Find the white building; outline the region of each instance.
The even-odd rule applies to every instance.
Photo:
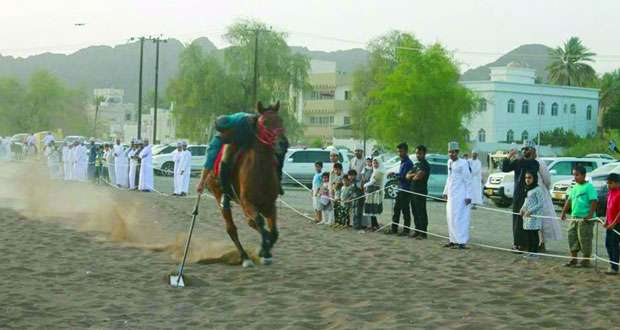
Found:
[[[97,120],[99,127],[105,127],[109,129],[108,133],[103,132],[98,128],[99,135],[106,137],[118,137],[123,139],[125,125],[135,121],[135,109],[134,104],[128,103],[124,103],[124,89],[103,88],[101,89],[94,89],[93,93],[96,98],[100,97],[103,99],[99,106],[99,110],[97,114]],[[95,116],[95,105],[89,107],[89,111],[92,118]]]
[[[535,138],[540,131],[550,131],[560,127],[567,131],[572,131],[581,136],[585,136],[595,133],[598,113],[599,89],[539,84],[535,84],[535,70],[524,67],[516,63],[511,63],[504,67],[497,67],[491,68],[491,79],[487,81],[465,81],[461,83],[474,92],[480,97],[479,112],[465,124],[470,134],[470,141],[479,146],[488,143],[512,143]]]
[[[153,108],[150,108],[149,113],[143,113],[142,116],[141,139],[149,139],[151,143],[155,144],[157,143],[164,144],[176,142],[176,128],[171,109],[166,109],[158,108],[157,117],[157,142],[152,141],[154,124],[154,113]],[[132,122],[134,123],[124,125],[124,139],[126,143],[132,138],[137,137],[137,122]]]

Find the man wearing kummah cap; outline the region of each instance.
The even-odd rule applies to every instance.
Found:
[[[460,147],[457,142],[449,142],[448,147],[449,154],[448,169],[448,176],[443,195],[447,202],[446,209],[449,234],[449,242],[443,246],[457,249],[465,249],[469,238],[470,209],[472,199],[471,182],[472,178],[470,169],[467,161],[458,157]]]
[[[507,158],[503,160],[502,167],[502,172],[509,172],[514,171],[514,182],[513,207],[513,249],[523,251],[527,251],[525,244],[525,233],[523,229],[523,219],[520,212],[526,197],[525,188],[525,172],[539,173],[539,164],[535,157],[535,146],[533,141],[527,140],[523,142],[522,155],[519,155],[516,149],[511,150]]]

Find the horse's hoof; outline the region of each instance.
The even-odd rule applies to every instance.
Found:
[[[254,262],[252,260],[248,259],[245,260],[244,259],[242,264],[243,268],[251,268],[255,266]]]
[[[262,257],[260,259],[261,264],[266,265],[271,265],[273,262],[273,258],[269,257],[270,258]]]

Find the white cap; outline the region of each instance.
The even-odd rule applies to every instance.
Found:
[[[452,141],[448,143],[448,151],[459,150],[460,150],[460,148],[458,142],[454,141]]]

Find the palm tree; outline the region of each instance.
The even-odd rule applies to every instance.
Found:
[[[590,84],[596,79],[596,75],[595,71],[588,62],[594,62],[593,58],[596,54],[592,52],[582,44],[581,40],[577,37],[571,37],[568,41],[564,43],[563,47],[558,47],[550,52],[550,56],[552,61],[548,68],[550,81],[555,84],[571,86],[577,86],[582,87]]]

